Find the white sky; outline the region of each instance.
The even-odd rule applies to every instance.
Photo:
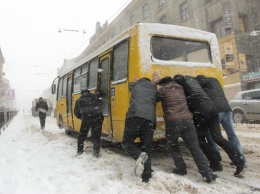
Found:
[[[62,66],[64,58],[69,59],[74,57],[81,53],[88,44],[90,38],[94,33],[97,20],[103,25],[106,20],[110,23],[123,9],[131,0],[46,0],[0,0],[0,46],[5,59],[4,69],[3,70],[6,74],[6,78],[10,80],[12,88],[16,89],[16,102],[17,108],[24,109],[30,109],[32,99],[37,98],[41,95],[43,91],[49,87],[56,76],[57,70]],[[64,31],[58,34],[58,29],[80,30],[77,32]],[[86,30],[86,34],[83,34],[83,30]]]
[[[235,128],[241,144],[249,166],[243,178],[234,177],[235,167],[230,165],[230,161],[225,153],[221,149],[223,172],[215,172],[219,177],[216,182],[209,184],[204,181],[186,147],[182,144],[181,148],[182,154],[187,165],[187,175],[183,176],[176,175],[171,172],[175,166],[169,152],[162,147],[154,147],[152,162],[153,175],[148,184],[142,183],[141,178],[134,175],[135,161],[129,156],[119,147],[103,147],[101,150],[101,158],[95,160],[92,155],[93,146],[90,141],[85,142],[83,155],[75,157],[77,146],[77,141],[76,136],[72,137],[65,134],[64,130],[57,127],[55,118],[52,116],[46,118],[46,128],[43,132],[40,128],[39,117],[32,117],[30,112],[24,113],[21,111],[11,122],[5,130],[1,129],[0,142],[0,194],[85,194],[89,193],[94,194],[162,194],[188,194],[192,193],[201,194],[233,194],[260,193],[260,176],[259,172],[260,156],[260,129],[258,124],[236,124]]]

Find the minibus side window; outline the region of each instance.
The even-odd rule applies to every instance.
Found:
[[[80,91],[84,89],[87,89],[87,76],[88,68],[88,64],[84,64],[81,69],[80,84]]]
[[[91,89],[96,88],[97,84],[97,80],[98,64],[98,58],[94,58],[94,59],[90,61],[89,79],[88,89]]]
[[[58,84],[58,89],[57,96],[59,100],[62,96],[62,84],[63,78],[60,78]]]
[[[80,92],[80,76],[81,68],[77,68],[75,71],[74,75],[73,90],[75,93]]]
[[[67,75],[63,77],[63,83],[62,96],[66,96],[67,82]]]
[[[113,68],[112,81],[117,81],[122,80],[126,78],[127,78],[128,57],[129,47],[128,40],[126,40],[122,42],[114,47],[113,58]]]

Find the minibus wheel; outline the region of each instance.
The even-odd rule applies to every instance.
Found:
[[[65,132],[67,135],[71,135],[72,132],[70,131],[72,130],[66,129],[65,128]]]
[[[61,114],[59,117],[59,128],[62,129],[63,127],[63,120]]]

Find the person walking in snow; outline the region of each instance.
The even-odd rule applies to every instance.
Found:
[[[146,78],[142,78],[138,80],[135,77],[135,82],[129,83],[129,88],[131,95],[130,103],[126,117],[125,125],[122,143],[122,147],[126,152],[129,155],[136,160],[135,175],[141,177],[143,182],[147,183],[151,177],[152,170],[151,165],[152,160],[151,157],[151,150],[153,135],[155,130],[156,124],[156,103],[159,96],[156,86],[150,79]],[[135,139],[139,137],[142,145],[144,147],[143,151],[135,145]]]
[[[104,117],[102,111],[100,99],[100,94],[101,93],[97,92],[94,94],[90,93],[90,91],[84,88],[81,92],[81,97],[77,100],[75,105],[74,112],[75,116],[82,121],[79,134],[78,137],[77,146],[78,144],[77,154],[79,155],[83,154],[84,142],[91,127],[92,140],[93,144],[93,157],[97,157],[96,158],[100,157],[101,137],[102,124]]]
[[[39,117],[41,129],[45,129],[45,125],[46,115],[48,111],[48,106],[46,102],[44,101],[42,97],[40,97],[38,102],[36,104],[35,110],[38,111],[39,111]]]
[[[159,88],[159,92],[161,96],[161,100],[163,111],[163,115],[165,122],[166,131],[165,135],[171,155],[174,161],[176,167],[173,171],[173,173],[181,175],[187,174],[186,165],[183,159],[179,149],[178,140],[180,136],[183,139],[191,153],[194,160],[201,175],[206,178],[206,182],[211,183],[209,182],[215,181],[217,177],[209,167],[207,163],[207,159],[199,146],[198,138],[197,136],[195,127],[193,123],[192,116],[188,108],[185,94],[183,89],[181,85],[178,84],[170,77],[167,76],[163,78],[157,83],[162,87]]]
[[[215,171],[222,171],[222,167],[218,158],[214,153],[214,149],[206,142],[206,135],[209,130],[213,139],[227,154],[236,167],[236,172],[235,170],[234,176],[240,176],[244,174],[246,166],[242,156],[233,144],[224,138],[221,133],[219,121],[219,116],[217,111],[213,103],[195,78],[190,76],[184,76],[179,74],[174,76],[174,80],[182,86],[184,90],[190,111],[193,113],[193,120],[196,128],[200,146],[210,162],[210,167]]]
[[[232,111],[227,99],[224,93],[223,89],[221,85],[217,79],[213,77],[207,77],[203,75],[197,75],[196,78],[203,89],[207,94],[210,98],[214,104],[218,112],[219,116],[219,120],[227,135],[228,139],[236,148],[240,153],[242,156],[244,161],[246,162],[246,159],[243,153],[241,145],[237,136],[234,129],[232,115]],[[207,137],[209,143],[211,143],[214,148],[218,151],[219,151],[217,146],[214,141],[210,141]]]

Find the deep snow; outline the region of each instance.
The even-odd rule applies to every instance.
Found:
[[[0,142],[0,194],[66,194],[101,193],[112,194],[133,193],[137,194],[150,193],[154,194],[181,193],[199,193],[203,194],[208,193],[260,193],[260,124],[240,124],[235,126],[249,166],[243,179],[234,177],[235,167],[229,165],[230,161],[225,153],[221,151],[223,159],[224,172],[216,172],[219,177],[215,183],[207,184],[200,175],[189,153],[183,143],[181,147],[185,161],[188,168],[188,174],[182,177],[171,173],[174,166],[173,162],[167,150],[162,147],[154,147],[153,156],[153,176],[149,183],[142,183],[141,178],[134,176],[134,167],[135,161],[128,156],[118,147],[109,146],[105,147],[101,150],[101,158],[95,160],[92,156],[92,143],[88,141],[85,144],[84,154],[80,156],[75,157],[76,151],[76,136],[69,136],[56,126],[56,122],[53,116],[47,117],[46,122],[46,128],[43,132],[39,126],[39,118],[20,112],[11,122],[5,130],[1,129]]]

